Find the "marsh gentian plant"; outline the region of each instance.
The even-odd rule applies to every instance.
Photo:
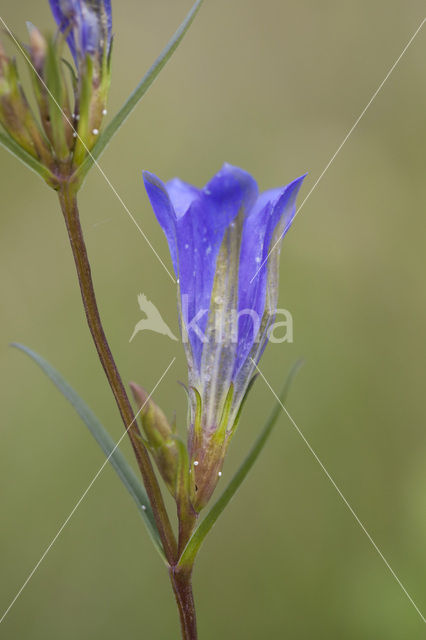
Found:
[[[58,31],[50,37],[29,24],[29,45],[23,45],[9,32],[30,71],[37,113],[30,107],[31,101],[21,82],[18,64],[0,47],[0,143],[56,190],[73,254],[88,326],[132,446],[141,476],[140,481],[97,418],[51,365],[25,346],[15,345],[30,355],[72,403],[133,498],[156,547],[167,566],[179,611],[183,638],[194,640],[197,636],[191,578],[196,554],[209,531],[240,485],[262,449],[279,413],[275,409],[249,454],[214,506],[200,519],[200,513],[207,507],[221,476],[226,452],[240,418],[242,406],[254,379],[255,367],[266,345],[277,304],[279,245],[295,214],[295,202],[303,177],[281,188],[259,194],[255,180],[243,170],[227,165],[201,190],[175,179],[165,185],[152,174],[144,173],[146,188],[156,215],[166,235],[178,284],[181,331],[188,363],[188,431],[186,443],[141,386],[130,384],[139,412],[135,414],[109,346],[99,313],[76,198],[87,174],[182,40],[203,1],[197,0],[181,26],[118,113],[103,127],[111,75],[113,27],[110,0],[49,0]],[[152,461],[176,502],[179,529],[175,535]]]

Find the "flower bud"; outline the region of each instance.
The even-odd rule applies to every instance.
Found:
[[[151,400],[145,390],[135,383],[129,383],[139,409],[143,428],[149,448],[155,461],[161,475],[172,495],[176,495],[176,484],[179,460],[179,451],[174,432],[162,410]]]
[[[17,144],[48,168],[46,181],[55,189],[60,182],[73,176],[97,142],[106,112],[107,95],[109,90],[112,40],[112,17],[110,0],[50,0],[51,9],[59,28],[59,33],[54,38],[46,37],[31,23],[27,23],[30,41],[26,55],[40,118],[35,119],[20,84],[16,63],[8,58],[0,44],[0,123]],[[75,67],[63,58],[63,48],[65,41],[70,48]],[[71,84],[68,76],[71,72]]]
[[[99,63],[109,55],[112,38],[112,13],[110,0],[50,0],[51,10],[61,32],[65,35],[69,48],[78,67],[85,64],[87,55],[93,58],[97,58]]]
[[[29,22],[27,22],[27,28],[29,33],[30,45],[30,54],[31,60],[36,70],[40,74],[42,74],[47,53],[48,47],[46,39],[39,30],[39,29]]]
[[[47,162],[49,157],[49,149],[42,137],[36,121],[34,118],[19,81],[19,76],[15,61],[11,60],[5,53],[5,52],[0,42],[0,122],[12,138],[24,149],[33,156]]]
[[[73,163],[76,167],[82,163],[88,151],[92,149],[97,140],[106,111],[107,98],[110,82],[110,59],[112,40],[112,16],[110,0],[50,0],[51,9],[60,30],[64,35],[73,57],[77,70],[76,106],[75,110],[77,131],[78,135],[75,143]]]

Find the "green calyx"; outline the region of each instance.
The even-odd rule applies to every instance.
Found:
[[[134,383],[130,383],[132,392],[139,409],[139,414],[144,433],[146,439],[145,443],[149,449],[154,459],[158,469],[167,487],[174,497],[176,493],[180,453],[174,430],[161,409],[154,403],[143,388]]]
[[[191,493],[191,499],[196,511],[201,511],[208,503],[216,488],[222,474],[222,469],[227,450],[238,425],[243,407],[247,399],[256,377],[250,380],[244,395],[239,403],[238,407],[235,407],[235,392],[234,383],[230,385],[222,406],[221,415],[217,428],[209,430],[208,425],[203,425],[203,410],[201,396],[197,392],[196,418],[190,441],[191,467],[192,474]]]
[[[48,148],[43,139],[37,123],[34,118],[19,81],[19,75],[15,61],[8,58],[0,44],[0,123],[13,140],[25,151],[35,158],[43,160],[48,153]]]

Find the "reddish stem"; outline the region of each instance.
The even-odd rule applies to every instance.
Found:
[[[84,307],[89,328],[101,362],[113,393],[125,427],[130,439],[151,505],[166,557],[170,565],[174,564],[177,552],[176,542],[158,483],[147,451],[140,437],[139,429],[131,406],[104,332],[98,308],[91,274],[91,270],[80,221],[75,190],[72,184],[63,183],[60,187],[58,194],[65,221],[74,258]]]
[[[192,589],[192,567],[189,568],[171,567],[169,573],[180,617],[182,640],[197,640],[197,632],[195,606]]]

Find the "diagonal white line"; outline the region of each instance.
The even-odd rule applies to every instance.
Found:
[[[51,92],[41,76],[35,68],[31,61],[31,60],[2,17],[0,15],[0,21],[30,66],[33,70],[59,110],[69,125],[91,159],[124,209],[143,237],[173,282],[176,283],[175,279],[155,249],[116,189],[88,148],[61,107]]]
[[[144,403],[136,414],[134,418],[120,438],[109,455],[99,469],[63,523],[54,537],[51,541],[34,567],[17,593],[3,614],[0,620],[0,624],[2,623],[24,590],[38,569],[77,510],[100,475],[117,449],[142,410],[166,375],[169,370],[177,358],[175,356],[171,361],[168,366],[159,379]]]
[[[389,570],[396,581],[420,616],[423,622],[426,623],[426,619],[402,583],[377,545],[356,513],[330,474],[327,470],[315,451],[310,444],[271,386],[253,359],[252,360],[253,364],[289,419],[311,453],[314,457],[348,509],[369,540],[372,545]]]
[[[426,18],[424,18],[401,52],[372,96],[350,129],[341,143],[328,162],[296,212],[292,221],[292,223],[318,185],[341,150],[367,111],[394,70],[426,22]],[[287,231],[291,223],[289,223],[281,235],[271,248],[267,256],[263,261],[250,281],[251,284],[265,264],[266,264],[271,254],[279,244]]]

